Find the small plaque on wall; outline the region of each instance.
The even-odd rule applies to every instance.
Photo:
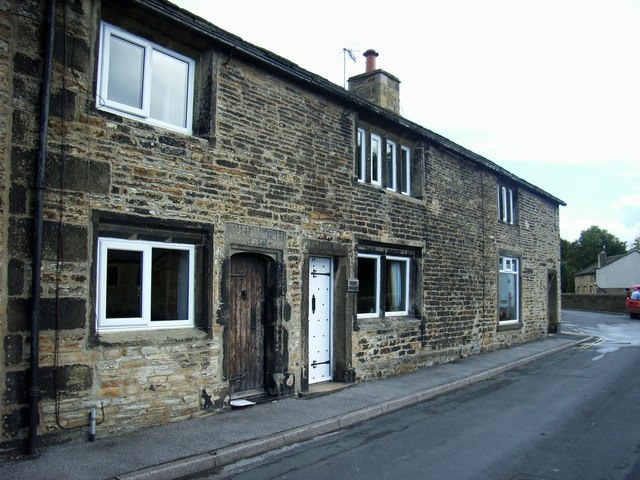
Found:
[[[357,279],[348,279],[347,291],[350,292],[358,292],[359,290],[359,280]]]

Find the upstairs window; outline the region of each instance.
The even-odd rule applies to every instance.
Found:
[[[124,115],[190,134],[192,126],[194,75],[195,64],[193,60],[108,24],[102,22],[99,60],[97,108]]]
[[[399,186],[401,194],[410,195],[411,193],[411,168],[410,170],[411,162],[411,156],[410,149],[406,147],[402,147],[401,150],[400,173],[399,174]]]
[[[385,170],[386,188],[389,190],[396,191],[396,144],[388,139],[386,142]]]
[[[369,183],[391,191],[411,196],[412,169],[417,168],[412,163],[411,148],[400,144],[399,142],[372,132],[362,127],[358,127],[356,131],[356,152],[355,167],[357,178],[360,183]]]
[[[380,186],[381,184],[382,161],[381,157],[382,147],[382,141],[380,136],[371,133],[370,152],[371,182],[371,183]]]
[[[516,224],[516,193],[514,189],[508,186],[500,185],[498,191],[499,221],[511,225]]]
[[[365,181],[366,163],[365,132],[364,129],[358,127],[357,134],[357,173],[358,181],[363,182]]]

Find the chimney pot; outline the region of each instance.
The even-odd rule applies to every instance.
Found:
[[[379,54],[375,50],[371,49],[366,50],[363,55],[366,59],[366,67],[365,72],[370,72],[376,70],[376,58]]]

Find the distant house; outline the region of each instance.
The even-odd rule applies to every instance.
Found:
[[[57,3],[57,12],[48,13],[43,2],[8,2],[0,35],[0,184],[3,194],[0,212],[0,332],[3,357],[0,362],[0,453],[22,448],[24,442],[67,439],[86,429],[89,410],[99,408],[103,435],[207,414],[227,407],[232,400],[309,394],[321,383],[361,382],[546,337],[559,324],[560,207],[564,202],[476,153],[400,116],[399,80],[375,66],[375,52],[368,52],[366,72],[350,79],[347,90],[163,0],[78,0]]]
[[[634,250],[624,254],[612,256],[608,256],[604,250],[598,254],[597,262],[576,273],[575,276],[575,293],[589,294],[602,293],[623,293],[629,286],[633,285],[640,284],[640,251]]]

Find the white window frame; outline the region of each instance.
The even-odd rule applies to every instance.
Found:
[[[403,176],[402,181],[402,186],[401,193],[405,195],[410,195],[411,191],[411,150],[407,147],[401,146],[401,164],[402,170],[401,175]]]
[[[411,265],[409,257],[393,256],[387,256],[380,254],[358,253],[358,259],[365,258],[373,259],[376,261],[375,304],[375,311],[368,313],[357,313],[357,318],[375,318],[380,317],[383,311],[385,316],[407,316],[409,313],[410,291],[410,276]],[[404,262],[406,265],[404,283],[405,287],[404,296],[404,301],[405,309],[400,311],[386,311],[381,299],[382,283],[387,281],[381,277],[383,260],[386,262],[395,261]],[[389,287],[385,284],[385,291]],[[384,268],[389,268],[386,264]]]
[[[380,284],[381,280],[380,276],[381,272],[381,256],[373,254],[358,253],[358,259],[363,258],[367,258],[376,260],[376,265],[375,270],[376,270],[375,293],[375,308],[374,312],[368,313],[357,313],[357,318],[374,318],[380,316]]]
[[[386,189],[392,191],[396,191],[397,187],[396,186],[397,169],[396,162],[396,145],[394,141],[386,140],[385,165],[385,175],[389,175],[390,178],[386,179],[387,186]],[[391,167],[390,171],[387,171],[387,165],[389,161],[389,156],[391,156]]]
[[[371,179],[371,184],[379,186],[383,185],[382,184],[382,165],[383,161],[382,154],[382,140],[381,136],[372,133],[370,143],[370,153],[369,157],[370,161]],[[373,159],[374,155],[377,155],[377,164],[374,172],[374,164]],[[374,149],[374,144],[377,145]]]
[[[365,182],[366,178],[366,131],[362,128],[357,128],[357,145],[359,153],[359,157],[356,162],[359,162],[359,171],[358,182]]]
[[[502,325],[515,324],[520,323],[520,259],[518,258],[506,256],[499,256],[499,276],[504,275],[512,275],[515,283],[515,306],[516,318],[508,320],[499,320],[499,324]],[[501,294],[499,284],[498,286],[498,308],[500,314],[500,298]]]
[[[98,76],[98,90],[96,100],[96,105],[98,109],[132,118],[177,131],[190,134],[192,129],[195,64],[194,60],[130,33],[107,23],[102,21],[101,29]],[[185,121],[184,125],[178,125],[155,119],[150,116],[151,101],[150,96],[152,68],[152,57],[153,51],[157,51],[187,64],[188,72],[187,84]],[[109,58],[110,40],[112,36],[118,37],[126,41],[137,45],[144,49],[143,90],[142,108],[138,108],[117,102],[108,99]]]
[[[404,316],[408,315],[409,302],[410,278],[410,259],[406,257],[390,256],[386,256],[384,261],[388,264],[389,261],[394,261],[401,262],[405,263],[405,273],[404,284],[405,288],[404,295],[404,301],[405,309],[397,311],[385,311],[385,316]],[[386,285],[386,290],[388,290],[388,285]],[[388,269],[388,265],[384,266]]]
[[[187,244],[118,239],[106,237],[102,237],[98,239],[97,260],[97,277],[96,328],[97,332],[136,330],[146,330],[176,328],[189,328],[194,326],[195,251],[195,245]],[[151,320],[151,270],[152,252],[154,248],[187,251],[189,255],[189,261],[187,319],[179,320],[167,320],[155,321]],[[109,249],[142,252],[141,292],[142,302],[142,317],[122,318],[106,318],[107,296],[107,287],[108,253]]]
[[[499,186],[499,202],[500,222],[512,225],[514,224],[514,216],[515,211],[514,198],[514,189],[504,185]]]

